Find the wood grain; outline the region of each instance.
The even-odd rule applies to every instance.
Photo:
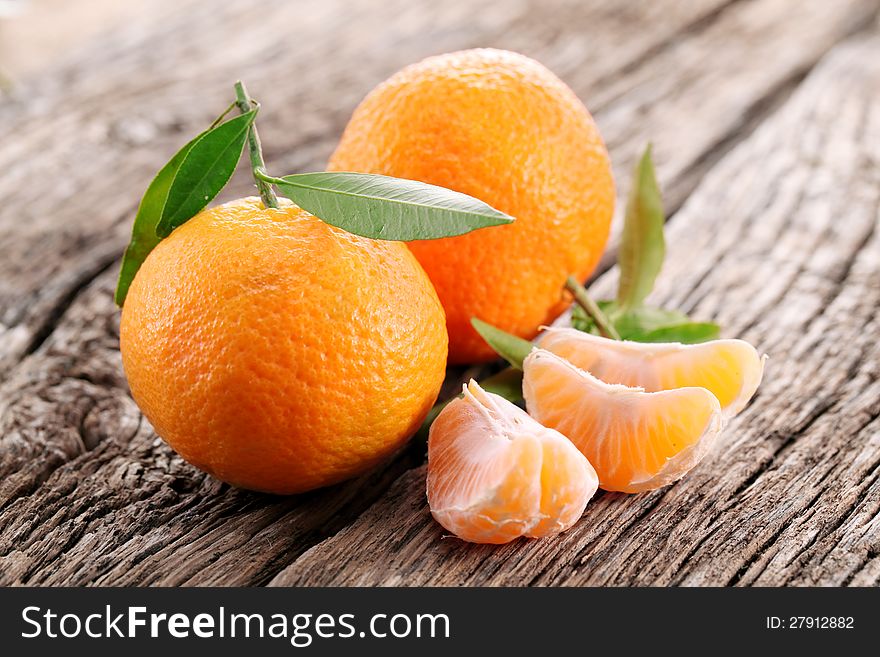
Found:
[[[517,542],[501,547],[472,545],[448,536],[431,518],[424,499],[425,467],[407,473],[372,507],[342,532],[311,549],[273,580],[274,585],[671,585],[876,584],[880,578],[880,321],[880,161],[875,153],[880,133],[880,37],[873,36],[838,47],[782,108],[713,170],[674,219],[670,231],[668,264],[653,300],[720,321],[729,335],[742,335],[770,355],[763,386],[754,402],[726,428],[721,441],[701,465],[678,484],[646,495],[600,494],[574,529],[555,539]],[[607,293],[614,286],[615,270],[596,286]]]
[[[468,3],[386,2],[328,0],[304,5],[284,2],[189,2],[110,34],[1,98],[0,123],[9,127],[0,155],[0,367],[0,584],[263,584],[316,543],[333,536],[377,501],[355,528],[364,529],[366,518],[383,525],[397,498],[418,485],[422,452],[416,445],[368,477],[305,496],[276,498],[229,489],[182,462],[153,432],[128,395],[118,355],[118,314],[110,299],[118,261],[140,193],[166,157],[226,104],[232,79],[243,76],[265,107],[260,122],[270,170],[281,172],[321,168],[353,106],[371,86],[401,66],[434,52],[481,45],[508,47],[536,56],[562,75],[595,110],[621,172],[648,135],[655,139],[666,186],[677,191],[673,209],[726,149],[741,140],[835,42],[871,20],[876,1],[803,2],[796,13],[782,0],[668,2],[637,11],[619,3],[565,1]],[[733,255],[705,275],[728,277],[723,287],[671,268],[666,274],[678,284],[659,295],[727,322],[731,330],[762,338],[757,314],[747,323],[720,301],[719,290],[734,290],[778,236],[769,228],[757,234],[748,269]],[[707,199],[699,232],[673,237],[683,249],[714,240],[712,226],[727,225],[729,218]],[[326,573],[359,582],[366,554],[341,552],[339,537],[320,546],[340,558]],[[310,581],[319,566],[319,553],[311,553],[277,582]],[[504,567],[509,576],[540,583],[578,579],[560,570],[527,578]],[[796,289],[800,268],[784,250],[774,254]],[[630,523],[660,498],[628,502]],[[816,539],[832,559],[848,559],[846,547]],[[225,197],[246,194],[251,182],[240,174]],[[825,279],[804,267],[805,295]],[[773,444],[793,441],[780,432],[760,454],[770,467]],[[877,577],[873,556],[853,579]],[[433,536],[437,528],[423,520],[412,529]],[[417,512],[424,502],[418,495],[402,500]],[[447,564],[464,582],[475,580],[454,567],[461,554]],[[852,255],[831,249],[820,262]],[[847,541],[858,541],[858,534],[841,525]],[[797,171],[797,149],[785,164]],[[755,289],[742,283],[748,306]],[[719,92],[729,78],[737,92]],[[615,505],[607,495],[595,507]],[[756,229],[740,214],[743,230]],[[743,584],[759,579],[743,571]],[[724,245],[743,236],[729,232]],[[627,530],[616,526],[608,539]],[[388,580],[378,568],[374,580]]]

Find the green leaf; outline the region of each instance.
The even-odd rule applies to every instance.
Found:
[[[523,374],[520,369],[513,367],[508,367],[494,374],[479,382],[479,384],[484,390],[498,395],[514,403],[521,401],[523,397],[522,388]]]
[[[641,337],[653,331],[667,326],[689,321],[688,316],[676,310],[667,310],[650,307],[640,307],[628,312],[616,315],[614,320],[615,326],[623,339],[641,341]]]
[[[692,322],[688,321],[659,328],[645,334],[639,341],[644,342],[666,342],[697,343],[717,339],[720,334],[720,328],[717,324],[709,322]]]
[[[209,129],[199,134],[179,150],[160,170],[149,185],[139,205],[135,218],[130,242],[125,252],[114,297],[116,304],[122,307],[132,281],[144,260],[167,233],[159,235],[159,226],[161,218],[165,215],[170,192],[184,164],[194,147],[204,139],[222,128],[221,134],[227,134],[231,128],[223,128],[233,122],[233,129],[244,122],[250,124],[253,120],[254,113],[237,117],[221,125],[216,125],[230,109],[227,109]],[[211,198],[217,195],[215,191]]]
[[[463,234],[479,228],[511,223],[513,218],[472,197],[444,188],[415,181],[376,175],[346,172],[320,172],[299,174],[268,179],[299,206],[328,223],[354,234],[375,239],[408,241],[448,237]]]
[[[174,229],[200,212],[225,186],[234,172],[242,153],[249,129],[257,113],[255,109],[227,121],[205,132],[190,148],[177,170],[168,192],[156,231],[158,237],[167,237]]]
[[[660,192],[656,179],[649,144],[635,170],[633,182],[628,200],[619,254],[620,277],[617,299],[620,308],[625,312],[638,307],[650,293],[664,260],[665,248],[663,229],[665,220]]]
[[[114,299],[117,305],[122,307],[129,288],[134,277],[146,257],[162,239],[156,234],[156,228],[168,195],[168,191],[175,176],[187,154],[193,146],[205,133],[202,133],[182,147],[158,173],[148,187],[139,205],[133,226],[131,240],[124,254]]]
[[[585,332],[600,335],[593,319],[579,304],[575,303],[572,307],[572,317],[571,319],[572,327]],[[602,300],[596,302],[600,309],[618,329],[615,320],[619,313],[619,309],[615,301]]]
[[[531,342],[508,333],[476,318],[472,318],[471,323],[480,336],[503,358],[513,367],[521,371],[524,360],[532,350],[533,346]]]
[[[709,322],[692,322],[683,312],[650,307],[642,307],[623,313],[615,301],[598,301],[600,308],[611,320],[623,340],[642,342],[672,342],[693,343],[716,339],[720,333],[719,325]],[[575,306],[572,313],[572,327],[596,335],[600,334],[592,319],[579,307]]]

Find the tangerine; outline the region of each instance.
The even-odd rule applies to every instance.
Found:
[[[404,243],[369,240],[332,227],[283,199],[279,209],[266,209],[258,198],[246,198],[205,210],[175,230],[149,254],[132,283],[122,312],[120,341],[123,363],[133,397],[159,434],[186,460],[224,481],[245,488],[285,495],[335,483],[363,472],[395,452],[417,428],[435,401],[445,374],[447,343],[443,309],[426,275]]]
[[[492,49],[475,49],[432,57],[403,69],[373,90],[356,109],[329,163],[330,170],[383,174],[435,184],[474,196],[516,218],[514,223],[455,237],[409,243],[412,251],[427,272],[446,311],[450,344],[449,361],[454,364],[492,360],[495,355],[469,323],[476,316],[510,333],[531,340],[541,325],[550,323],[568,305],[561,292],[568,274],[583,281],[597,265],[608,237],[615,196],[609,157],[595,122],[579,99],[561,80],[539,63],[521,54]]]

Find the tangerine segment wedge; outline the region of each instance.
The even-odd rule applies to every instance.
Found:
[[[522,536],[537,538],[552,535],[568,529],[580,518],[587,503],[597,490],[599,478],[587,458],[563,435],[538,423],[522,410],[502,397],[485,391],[472,379],[464,388],[463,395],[446,406],[431,425],[428,446],[427,496],[432,515],[445,528],[460,538],[475,543],[503,544]]]
[[[705,456],[722,427],[722,415],[718,399],[705,388],[688,387],[656,392],[604,382],[547,350],[535,348],[524,362],[523,391],[529,413],[539,422],[560,432],[572,441],[596,469],[600,487],[606,490],[634,493],[656,489],[678,480]]]
[[[741,411],[753,396],[761,382],[765,357],[760,357],[753,346],[742,340],[726,339],[688,345],[677,343],[644,343],[613,340],[593,335],[571,328],[546,328],[539,342],[540,347],[554,353],[605,382],[643,388],[650,392],[686,387],[702,387],[712,392],[718,399],[725,417],[729,418]]]

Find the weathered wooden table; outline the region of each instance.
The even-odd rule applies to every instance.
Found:
[[[509,2],[213,2],[182,0],[103,35],[0,95],[0,584],[356,584],[865,585],[880,582],[880,373],[880,35],[875,18],[878,0],[690,0],[622,3],[552,0]],[[270,168],[277,172],[321,169],[355,104],[373,85],[401,66],[433,53],[483,45],[510,48],[536,57],[565,79],[593,111],[607,140],[620,183],[628,183],[633,157],[652,140],[671,218],[668,259],[652,301],[723,323],[725,335],[744,337],[770,355],[763,386],[751,406],[731,424],[710,456],[681,483],[646,495],[599,494],[575,529],[553,540],[476,547],[445,536],[426,510],[422,446],[414,445],[386,466],[356,481],[307,495],[279,498],[232,489],[191,468],[158,439],[129,396],[118,353],[118,318],[110,295],[139,195],[163,161],[228,103],[232,81],[241,76],[264,105],[260,123]],[[598,296],[611,295],[615,280],[612,248],[608,271],[593,285]],[[250,182],[242,172],[225,197],[247,194]]]

